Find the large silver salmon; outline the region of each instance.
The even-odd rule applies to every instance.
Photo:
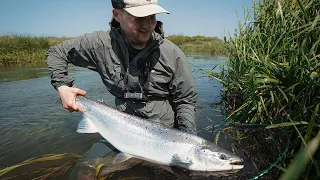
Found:
[[[81,96],[77,96],[77,105],[86,117],[80,121],[77,132],[82,133],[98,133],[117,149],[122,152],[117,155],[114,162],[122,162],[132,157],[134,157],[164,165],[175,166],[197,171],[221,171],[238,169],[242,169],[244,165],[237,165],[233,163],[243,162],[241,158],[223,149],[200,137],[177,130],[151,120],[144,119],[121,112],[103,103]]]

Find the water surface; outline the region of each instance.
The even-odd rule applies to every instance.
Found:
[[[0,169],[10,166],[30,158],[51,153],[73,153],[83,155],[95,143],[103,138],[98,134],[80,134],[76,133],[77,123],[81,117],[81,113],[70,113],[62,108],[58,95],[55,89],[51,86],[48,71],[46,65],[39,65],[32,67],[14,67],[0,68],[0,127],[1,131],[0,146]],[[188,59],[194,75],[195,81],[198,91],[197,111],[196,115],[198,131],[198,135],[213,141],[215,135],[211,133],[211,125],[220,125],[223,119],[220,106],[214,104],[220,102],[220,91],[222,86],[219,82],[210,79],[197,70],[197,68],[202,68],[211,70],[214,66],[225,63],[224,57],[201,54],[188,54]],[[94,99],[101,99],[107,104],[114,106],[114,97],[107,91],[100,78],[98,73],[82,68],[70,66],[70,75],[75,77],[77,86],[87,91],[87,96]],[[219,71],[218,67],[213,71]]]

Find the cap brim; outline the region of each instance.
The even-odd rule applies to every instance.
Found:
[[[125,10],[132,15],[136,17],[145,17],[150,15],[162,13],[166,13],[168,14],[170,13],[158,5],[156,4],[149,4],[147,5],[139,6],[135,7],[125,8],[123,9]]]

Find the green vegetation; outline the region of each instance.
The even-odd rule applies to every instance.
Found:
[[[240,23],[237,32],[229,40],[225,39],[229,57],[223,71],[219,74],[211,72],[208,73],[224,83],[224,99],[227,111],[229,115],[227,119],[229,123],[270,124],[269,128],[284,127],[291,137],[291,145],[286,164],[293,163],[287,171],[282,168],[278,168],[286,171],[286,175],[281,178],[286,179],[301,176],[305,179],[320,179],[320,151],[318,147],[320,139],[319,135],[320,129],[320,76],[320,0],[282,0],[274,1],[262,0],[255,3],[253,8],[245,12],[245,23]],[[300,148],[303,153],[297,159],[292,160]]]
[[[35,37],[19,35],[6,35],[4,36],[0,36],[0,66],[19,65],[23,65],[40,63],[44,63],[45,61],[46,52],[50,46],[54,45],[68,38],[41,37]]]
[[[55,179],[59,177],[69,170],[75,165],[76,161],[80,159],[82,156],[76,154],[64,153],[62,154],[48,154],[26,160],[22,162],[12,166],[2,169],[0,169],[0,177],[5,179],[21,179],[23,176],[23,179],[46,179],[50,178]],[[28,169],[28,173],[23,173],[19,174],[15,173],[11,173],[11,171],[16,170],[23,167]],[[38,165],[37,167],[41,166],[41,168],[36,168],[33,166],[31,166],[35,164],[39,164]],[[7,175],[7,177],[5,178],[3,177]],[[34,177],[37,176],[36,178]]]
[[[48,48],[70,38],[42,37],[36,37],[20,35],[5,35],[0,37],[0,66],[21,65],[27,65],[40,63],[44,63],[46,56],[46,52]],[[220,55],[225,53],[226,51],[223,45],[223,41],[215,37],[193,36],[195,37],[182,36],[178,35],[176,36],[172,36],[166,37],[180,47],[183,51],[188,52],[203,52],[207,53]]]
[[[213,54],[218,55],[224,55],[226,52],[223,41],[220,39],[216,37],[212,37],[196,36],[191,37],[179,35],[171,35],[173,36],[168,36],[167,39],[168,39],[181,48],[183,51],[188,52],[200,52]]]

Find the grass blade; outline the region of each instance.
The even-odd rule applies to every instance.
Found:
[[[281,174],[280,180],[287,180],[298,179],[304,171],[306,166],[307,166],[312,159],[313,154],[315,153],[319,146],[320,142],[320,131],[319,131],[317,136],[310,141],[307,145],[307,146],[302,148],[298,153],[296,157],[294,158],[292,163],[289,165],[288,169],[289,170],[282,175]]]
[[[309,142],[311,135],[313,131],[314,126],[316,117],[319,110],[319,106],[320,104],[317,104],[317,105],[313,113],[309,122],[308,128],[305,136],[305,141],[308,142]]]

